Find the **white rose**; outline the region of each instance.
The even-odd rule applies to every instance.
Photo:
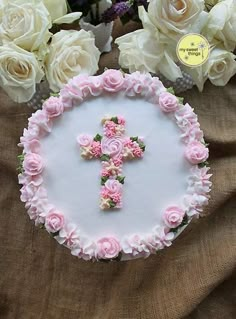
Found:
[[[208,60],[204,65],[203,68],[207,74],[209,79],[214,85],[221,86],[225,86],[233,75],[236,73],[236,62],[235,60],[236,56],[232,53],[220,48],[216,48],[212,50]]]
[[[66,0],[43,0],[44,3],[46,7],[50,14],[52,21],[57,24],[66,23],[71,23],[81,17],[82,13],[78,12],[75,12],[67,14],[68,11],[67,2]]]
[[[73,77],[80,74],[84,74],[93,75],[98,69],[98,64],[100,53],[95,44],[94,36],[91,32],[87,32],[83,30],[78,31],[72,30],[68,31],[62,30],[53,36],[49,49],[49,53],[46,59],[46,76],[51,89],[55,92],[57,92]]]
[[[204,0],[150,0],[148,8],[148,14],[153,24],[160,30],[165,34],[173,38],[179,37],[190,32],[200,33],[201,29],[202,29],[206,22],[207,17],[207,13],[203,11],[204,9]]]
[[[53,21],[67,14],[68,9],[67,6],[67,1],[65,0],[43,0],[44,3]]]
[[[11,42],[8,46],[0,46],[0,85],[8,94],[13,100],[19,103],[25,102],[31,99],[35,92],[36,83],[40,83],[44,75],[44,74],[40,66],[33,53],[28,52],[20,48]]]
[[[220,2],[214,6],[210,12],[209,12],[207,25],[203,32],[210,42],[214,39],[219,40],[223,42],[226,49],[230,51],[234,50],[236,46],[236,1],[232,0],[226,0]]]
[[[223,86],[227,84],[230,79],[236,72],[236,62],[235,60],[236,56],[232,53],[222,48],[214,48],[211,52],[208,60],[201,66],[195,68],[191,68],[183,66],[183,68],[186,72],[192,76],[194,82],[198,87],[199,90],[202,91],[205,83],[208,78],[214,85],[219,86]]]
[[[42,1],[43,0],[32,0],[26,1],[20,0],[16,0],[10,2],[3,7],[3,15],[2,20],[0,26],[0,41],[4,44],[12,42],[24,49],[30,51],[34,51],[38,50],[40,46],[45,45],[48,41],[51,35],[49,31],[51,27],[51,20],[49,14]]]
[[[129,69],[129,72],[139,71],[142,72],[146,71],[150,72],[155,73],[159,71],[163,74],[169,79],[175,81],[179,77],[183,77],[179,67],[174,63],[173,58],[168,49],[168,45],[160,42],[160,36],[158,31],[156,28],[156,32],[144,29],[133,32],[129,33],[121,37],[116,39],[115,43],[118,44],[119,50],[120,50],[119,63],[121,67]]]

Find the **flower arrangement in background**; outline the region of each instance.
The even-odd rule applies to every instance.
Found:
[[[147,9],[148,4],[148,0],[130,0],[126,1],[122,0],[117,0],[113,1],[109,0],[103,1],[105,0],[68,0],[68,3],[72,11],[82,11],[82,17],[89,17],[90,23],[94,25],[97,25],[101,23],[109,23],[113,21],[119,17],[124,24],[130,20],[139,21],[138,10],[138,6],[143,6]]]
[[[207,79],[208,79],[215,85],[220,86],[224,86],[236,72],[236,57],[233,53],[236,46],[236,1],[232,0],[205,0],[179,0],[175,1],[169,0],[150,0],[147,11],[143,7],[139,7],[139,16],[143,25],[143,29],[132,32],[121,37],[116,40],[120,51],[119,62],[121,67],[129,69],[130,72],[137,71],[146,71],[154,73],[161,73],[169,80],[175,82],[178,78],[182,78],[182,70],[191,75],[193,80],[201,92]],[[183,65],[180,66],[176,51],[176,47],[180,38],[189,33],[199,33],[206,37],[210,44],[210,52],[209,59],[202,65],[194,68]]]
[[[120,18],[123,24],[124,24],[130,21],[130,20],[135,21],[140,21],[138,13],[138,8],[139,6],[143,6],[146,10],[148,6],[148,1],[146,0],[131,0],[127,1],[117,0],[119,1],[114,1],[111,7],[106,10],[102,15],[102,22],[108,23],[115,20],[116,18]]]
[[[54,92],[58,92],[62,87],[72,77],[79,74],[87,74],[91,75],[97,72],[100,53],[96,47],[93,34],[83,30],[77,31],[73,30],[56,32],[52,33],[54,24],[71,23],[81,18],[82,12],[74,12],[68,13],[67,0],[0,0],[0,85],[8,94],[13,100],[20,103],[29,101],[35,93],[36,89],[36,85],[46,78],[50,88]]]
[[[68,0],[68,4],[71,10],[77,12],[82,12],[82,18],[85,18],[87,22],[88,21],[93,25],[95,26],[103,22],[101,18],[102,13],[113,4],[111,0]]]

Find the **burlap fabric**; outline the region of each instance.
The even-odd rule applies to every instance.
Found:
[[[30,221],[20,200],[16,169],[19,150],[16,146],[32,110],[25,106],[15,104],[0,90],[0,173],[1,181],[0,204],[0,319],[176,319],[180,318],[191,319],[230,319],[236,318],[235,302],[236,298],[236,233],[235,229],[236,221],[236,77],[224,88],[214,87],[208,82],[203,93],[199,93],[196,88],[182,95],[195,109],[207,140],[210,144],[210,158],[213,186],[210,203],[205,212],[207,216],[191,224],[170,247],[147,259],[109,264],[84,262],[70,255],[70,251],[59,245],[43,230],[38,229]],[[112,53],[102,56],[101,67],[117,67],[117,50],[114,48]]]

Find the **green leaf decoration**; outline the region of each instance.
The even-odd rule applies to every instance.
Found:
[[[106,181],[110,178],[106,176],[102,176],[101,179],[101,185],[105,185]]]
[[[146,146],[140,139],[138,142],[139,146],[143,152],[145,151],[146,147]]]
[[[45,229],[45,225],[44,224],[40,224],[39,227],[41,229]]]
[[[111,259],[99,259],[98,261],[102,263],[109,263],[113,260]]]
[[[50,95],[50,96],[57,97],[59,96],[59,93],[55,93],[51,92]]]
[[[117,117],[112,117],[111,120],[112,121],[116,124],[118,124],[118,117],[116,116]]]
[[[24,156],[25,156],[23,153],[17,156],[18,160],[18,164],[19,162],[17,169],[17,170],[19,173],[23,173],[23,168]]]
[[[107,154],[101,154],[103,155],[99,158],[103,161],[109,161],[110,160],[110,156]]]
[[[58,236],[60,231],[56,231],[58,232],[51,233],[52,237],[54,237]]]
[[[183,218],[183,219],[181,223],[178,227],[170,229],[172,230],[170,231],[176,233],[180,230],[179,229],[188,224],[188,217],[186,214]]]
[[[182,97],[177,97],[180,104],[183,104],[184,98]]]
[[[198,165],[199,168],[202,168],[206,166],[209,166],[209,162],[207,161],[200,163]]]
[[[171,93],[171,94],[175,95],[175,91],[174,91],[173,87],[169,87],[167,90],[167,92]]]
[[[122,257],[122,252],[120,252],[117,257],[113,258],[112,261],[120,261]]]
[[[117,180],[122,184],[124,184],[125,176],[117,176],[116,179]]]
[[[109,201],[110,208],[115,208],[116,207],[116,203],[112,200]]]
[[[114,261],[117,262],[115,261],[120,261],[122,257],[122,252],[120,252],[117,257],[110,259],[100,259],[97,261],[104,263],[109,263]]]
[[[139,140],[139,138],[137,137],[130,137],[130,140],[134,142],[138,142]]]
[[[94,137],[94,141],[99,142],[101,142],[102,138],[103,137],[99,134],[98,134]]]

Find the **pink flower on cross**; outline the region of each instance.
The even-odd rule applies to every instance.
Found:
[[[103,210],[118,208],[122,208],[122,190],[125,178],[122,174],[122,167],[125,160],[130,159],[141,158],[145,150],[145,145],[140,137],[127,137],[124,135],[125,131],[125,119],[121,116],[115,116],[113,117],[106,117],[102,120],[104,136],[98,134],[94,137],[86,134],[83,134],[77,137],[77,142],[79,145],[81,152],[81,156],[86,159],[100,158],[102,162],[101,177],[101,184],[102,186],[100,194],[100,208]]]

